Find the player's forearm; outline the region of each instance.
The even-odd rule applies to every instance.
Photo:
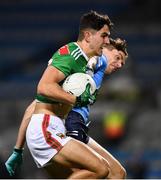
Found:
[[[28,107],[25,112],[23,118],[19,129],[17,138],[15,147],[18,149],[22,149],[24,146],[26,140],[25,136],[26,134],[26,130],[29,123],[32,115],[34,111],[36,102],[34,100]]]
[[[56,101],[65,103],[71,105],[75,104],[76,98],[76,97],[64,91],[60,85],[58,84],[61,82],[65,79],[65,74],[63,72],[56,68],[52,66],[48,66],[44,72],[44,73],[41,78],[38,85],[37,89],[37,93],[46,97],[52,100],[56,100]]]
[[[54,83],[50,84],[43,84],[39,86],[38,87],[38,94],[40,94],[45,96],[51,99],[55,100],[59,102],[65,103],[70,105],[74,105],[76,100],[76,96],[70,94],[64,91],[59,85],[60,84]]]
[[[26,120],[22,122],[18,132],[17,140],[16,143],[15,148],[20,149],[22,149],[23,148],[26,141],[25,134],[26,134],[26,130],[30,120],[30,118],[26,119],[24,119]]]

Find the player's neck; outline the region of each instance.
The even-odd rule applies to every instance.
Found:
[[[94,56],[93,55],[90,48],[89,47],[88,43],[87,43],[84,41],[77,41],[77,43],[86,55],[89,59],[90,58]]]

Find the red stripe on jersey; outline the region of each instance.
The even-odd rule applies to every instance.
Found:
[[[65,55],[69,54],[69,50],[67,45],[64,46],[59,49],[59,54],[61,55]]]
[[[57,149],[55,150],[60,151],[63,146],[54,138],[52,137],[50,132],[48,131],[47,130],[48,125],[49,127],[50,115],[45,114],[43,119],[42,128],[45,139],[48,145],[49,144],[53,149]]]

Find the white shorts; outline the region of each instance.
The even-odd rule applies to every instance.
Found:
[[[65,135],[66,131],[63,121],[59,118],[55,116],[44,114],[33,114],[30,122],[27,129],[26,134],[26,139],[28,147],[34,159],[34,160],[39,168],[42,167],[46,166],[49,161],[53,158],[53,156],[57,154],[62,148],[71,138]]]

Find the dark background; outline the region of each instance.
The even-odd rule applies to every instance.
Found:
[[[91,109],[91,115],[90,134],[95,139],[114,155],[127,169],[128,178],[161,178],[161,23],[160,19],[161,15],[161,0],[148,0],[144,1],[138,0],[65,0],[58,1],[54,0],[1,0],[0,3],[0,120],[0,154],[2,161],[7,159],[14,147],[19,125],[24,111],[27,106],[34,98],[38,81],[47,65],[48,61],[56,50],[61,46],[69,42],[77,40],[79,20],[82,14],[92,9],[109,15],[115,26],[112,32],[112,37],[120,37],[126,39],[128,46],[129,57],[124,68],[105,78],[99,94],[98,100]],[[46,178],[45,174],[37,169],[28,151],[27,145],[25,146],[24,157],[24,162],[20,172],[16,178]]]

